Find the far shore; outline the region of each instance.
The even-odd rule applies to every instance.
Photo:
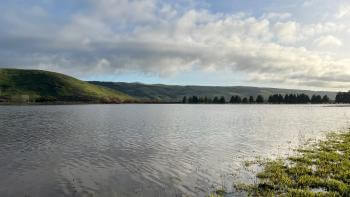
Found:
[[[128,102],[112,103],[92,102],[74,102],[58,101],[56,102],[28,102],[24,103],[16,102],[0,102],[0,106],[30,106],[51,105],[94,105],[98,104],[105,105],[109,105],[113,104],[114,105],[119,104],[117,105],[124,104],[173,104],[194,105],[291,105],[295,106],[302,105],[325,105],[322,107],[350,107],[350,104],[344,103],[338,103],[318,104],[309,103],[303,104],[287,104],[283,103],[279,104],[271,103],[241,103],[237,104],[233,103],[192,103],[172,102],[151,102],[153,101],[145,102]]]

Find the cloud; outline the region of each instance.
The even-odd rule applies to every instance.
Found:
[[[8,14],[6,19],[0,19],[0,23],[9,29],[0,31],[0,65],[8,67],[38,68],[62,72],[78,76],[91,75],[119,74],[125,72],[138,72],[165,77],[191,71],[199,70],[213,72],[227,69],[246,76],[246,80],[264,83],[275,83],[300,86],[340,88],[350,84],[350,59],[334,56],[333,51],[321,51],[317,48],[341,48],[347,46],[342,40],[334,35],[345,33],[347,25],[330,22],[306,23],[294,20],[291,13],[268,12],[259,16],[253,16],[247,13],[225,13],[213,12],[206,8],[188,7],[184,8],[181,4],[171,3],[166,1],[148,0],[131,1],[123,0],[104,0],[96,1],[90,0],[88,9],[78,10],[62,23],[52,23],[45,19],[51,17],[44,14],[46,10],[37,7],[30,12],[16,16]]]
[[[139,0],[135,1],[125,0],[104,0],[98,1],[92,0],[91,2],[95,8],[94,13],[95,17],[97,17],[101,19],[112,20],[111,22],[116,21],[120,23],[124,23],[126,25],[131,22],[131,23],[140,22],[148,22],[156,20],[154,13],[157,9],[157,2],[154,0]]]
[[[283,43],[292,43],[297,41],[298,37],[297,31],[298,31],[299,26],[296,22],[292,21],[289,21],[284,23],[278,22],[274,25],[275,33],[278,39]]]
[[[267,13],[263,14],[262,18],[268,19],[271,20],[285,20],[290,18],[293,16],[289,13],[283,13],[269,12],[271,13]]]
[[[306,7],[311,6],[315,3],[311,0],[306,0],[305,2],[304,0],[303,6]]]
[[[342,41],[337,38],[331,35],[326,35],[328,36],[322,36],[316,39],[315,42],[318,45],[316,46],[323,47],[338,47],[342,46]]]
[[[335,13],[335,17],[338,19],[341,19],[350,15],[350,5],[345,4],[341,4],[338,9],[339,10]]]

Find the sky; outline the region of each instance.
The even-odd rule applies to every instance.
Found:
[[[214,1],[176,0],[3,0],[0,5],[0,68],[40,69],[64,73],[85,80],[116,81],[189,85],[211,85],[234,86],[239,85],[250,86],[340,91],[350,89],[350,24],[350,0],[218,0]]]

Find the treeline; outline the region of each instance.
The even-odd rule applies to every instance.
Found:
[[[220,97],[216,96],[213,98],[212,98],[205,96],[206,97],[192,96],[190,97],[184,96],[182,100],[182,103],[195,103],[193,104],[200,103],[204,103],[211,104],[209,103],[218,104],[222,104],[229,103],[234,104],[247,103],[245,104],[252,103],[265,103],[264,98],[262,95],[258,95],[256,99],[252,96],[248,97],[245,97],[241,98],[241,97],[237,95],[238,96],[233,96],[228,100],[223,96]]]
[[[307,103],[316,104],[325,104],[330,103],[330,98],[326,95],[323,96],[319,95],[314,95],[310,98],[307,94],[288,94],[284,95],[280,94],[269,95],[267,101],[262,95],[258,95],[256,98],[252,96],[247,97],[233,96],[228,100],[223,96],[211,98],[206,96],[205,97],[195,96],[189,96],[191,97],[184,96],[181,103],[191,103],[195,104],[200,103],[204,103],[211,104],[209,103],[220,104],[230,103],[233,104],[254,104],[252,103],[261,104],[265,103],[274,104],[309,104]],[[350,104],[350,94],[346,96]],[[340,98],[346,98],[344,96]]]
[[[350,91],[348,92],[341,92],[337,93],[335,100],[336,103],[350,103]]]
[[[184,96],[182,100],[182,103],[206,103],[210,104],[208,103],[225,104],[226,102],[226,100],[224,96],[218,97],[214,97],[213,99],[209,97],[205,96],[206,97],[200,97],[196,96],[188,97]]]
[[[330,103],[330,100],[328,96],[326,95],[323,96],[323,97],[320,95],[312,95],[311,99],[308,95],[304,94],[287,94],[283,96],[284,95],[279,94],[276,94],[269,96],[267,103],[277,104],[309,104],[307,103],[316,104],[325,104]]]

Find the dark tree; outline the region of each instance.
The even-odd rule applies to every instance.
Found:
[[[185,95],[182,100],[182,103],[187,103],[187,97]]]
[[[213,103],[219,103],[219,99],[216,95],[213,100]]]
[[[330,102],[330,100],[328,96],[326,95],[325,94],[322,98],[322,103],[326,103],[325,104]]]
[[[322,97],[319,95],[317,95],[316,98],[317,103],[320,103],[318,104],[322,103]]]
[[[294,94],[289,94],[288,99],[287,101],[285,97],[284,102],[285,103],[296,104],[297,102],[297,96]]]
[[[287,93],[284,97],[284,103],[288,104],[289,102],[290,104],[290,98],[288,94]]]
[[[287,94],[283,96],[280,94],[273,94],[275,95],[270,95],[267,102],[270,103],[275,104],[279,104],[283,103],[288,104],[306,104],[310,102],[310,99],[308,95],[304,94]]]
[[[199,100],[197,96],[193,96],[192,98],[192,102],[195,103],[199,103]]]
[[[235,99],[236,97],[236,102],[238,103],[242,103],[242,100],[240,96],[236,96]]]
[[[311,103],[314,104],[318,104],[322,103],[322,97],[319,95],[312,95],[311,99]]]
[[[251,96],[249,98],[249,103],[254,103],[254,98],[255,97]]]
[[[262,95],[258,95],[256,101],[256,102],[260,104],[263,103],[264,103],[264,97]]]
[[[284,99],[282,95],[280,94],[278,94],[278,102],[279,104],[284,103]]]
[[[308,95],[304,94],[301,94],[297,96],[297,97],[298,102],[296,103],[305,104],[310,103],[311,100],[310,99]]]
[[[231,103],[237,104],[242,102],[242,101],[241,97],[236,95],[237,96],[232,96],[230,100],[230,104]]]
[[[268,98],[268,102],[267,100],[268,103],[273,103],[273,96],[271,94]]]
[[[335,98],[335,102],[337,103],[341,103],[341,94],[343,94],[339,92],[339,94],[338,92]]]
[[[189,97],[188,99],[188,103],[193,103],[193,97]]]
[[[204,98],[204,103],[208,103],[208,97],[206,95]]]
[[[341,92],[337,93],[335,100],[336,103],[350,103],[350,92]]]
[[[234,104],[232,103],[236,103],[235,100],[235,96],[231,96],[229,103]]]
[[[284,97],[280,94],[276,94],[269,96],[268,101],[269,103],[276,104],[286,103]],[[287,98],[289,101],[289,96]]]
[[[247,104],[248,102],[248,100],[245,96],[242,101],[242,103]]]
[[[221,96],[219,102],[219,103],[224,104],[226,103],[225,97],[223,96]]]

